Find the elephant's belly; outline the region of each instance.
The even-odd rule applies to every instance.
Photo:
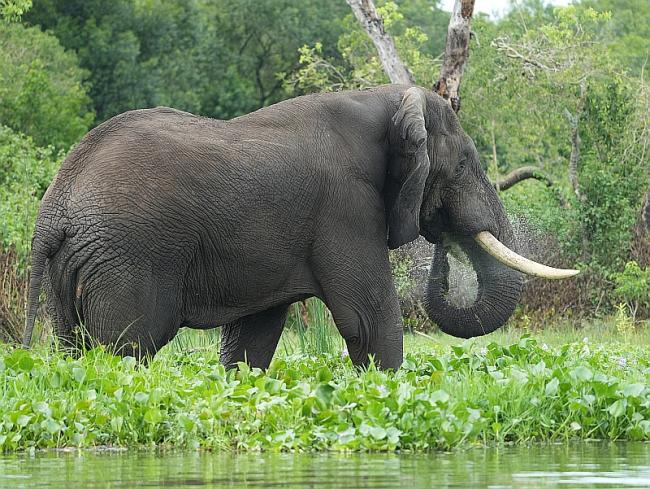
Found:
[[[206,282],[190,284],[185,294],[183,326],[204,329],[212,328],[229,323],[246,316],[257,313],[282,304],[289,304],[314,296],[322,296],[320,289],[313,278],[311,272],[304,267],[300,267],[290,274],[271,274],[265,273],[251,274],[237,273],[228,281],[228,273],[216,278],[212,284]]]

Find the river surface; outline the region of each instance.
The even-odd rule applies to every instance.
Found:
[[[299,454],[246,454],[191,452],[82,451],[66,452],[41,452],[0,456],[0,489],[53,488],[79,489],[110,488],[219,488],[223,487],[252,488],[399,488],[404,489],[427,488],[616,488],[650,488],[650,444],[636,443],[607,444],[552,445],[521,448],[480,449],[421,455],[352,454],[348,455],[330,454],[321,455]]]

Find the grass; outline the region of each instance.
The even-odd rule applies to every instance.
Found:
[[[205,448],[219,450],[251,450],[420,451],[500,444],[581,440],[650,440],[650,355],[647,336],[639,333],[598,341],[606,326],[600,325],[567,340],[567,331],[543,332],[534,337],[507,331],[463,343],[441,335],[426,337],[407,335],[405,365],[397,372],[355,369],[342,352],[342,342],[330,332],[309,329],[330,327],[326,315],[309,303],[308,328],[293,326],[286,332],[271,367],[265,372],[242,365],[239,371],[225,372],[218,359],[218,333],[185,331],[147,366],[139,365],[131,358],[118,358],[99,348],[88,351],[79,360],[45,348],[29,351],[0,346],[0,445],[4,451],[67,446],[89,447],[98,446]]]

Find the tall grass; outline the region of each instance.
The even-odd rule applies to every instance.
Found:
[[[281,345],[285,353],[294,353],[298,352],[307,355],[340,354],[344,349],[343,341],[337,330],[330,312],[322,301],[314,298],[292,304],[285,331],[282,338]]]

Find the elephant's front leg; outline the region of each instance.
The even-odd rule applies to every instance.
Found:
[[[234,368],[238,362],[247,362],[251,367],[267,368],[271,361],[282,333],[288,310],[288,305],[280,305],[262,312],[245,317],[221,327],[221,347],[220,358],[222,363],[228,368]]]
[[[374,254],[366,247],[361,255],[349,254],[347,261],[345,254],[338,254],[328,266],[324,266],[321,278],[325,301],[332,313],[337,327],[346,342],[350,357],[355,365],[367,365],[370,355],[374,356],[375,364],[384,369],[398,369],[403,361],[403,328],[398,298],[392,278],[386,249],[378,250]]]

